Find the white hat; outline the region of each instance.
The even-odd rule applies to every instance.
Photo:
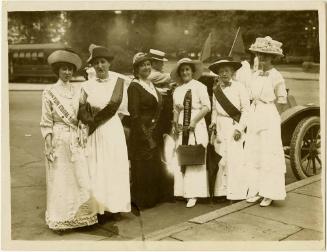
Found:
[[[168,61],[167,57],[166,59],[165,56],[166,54],[164,52],[157,50],[153,49],[150,49],[149,52],[149,56],[153,59],[161,61]]]
[[[69,63],[75,66],[77,71],[78,70],[79,70],[82,64],[81,58],[78,55],[78,54],[72,51],[67,49],[68,50],[57,50],[50,54],[47,60],[49,65],[50,65],[61,62]]]
[[[249,50],[255,52],[270,54],[276,55],[283,56],[283,50],[281,49],[282,43],[272,39],[271,37],[267,36],[264,38],[256,38],[256,40],[254,44],[253,43],[249,49]]]
[[[181,77],[180,77],[178,72],[181,65],[184,64],[189,64],[194,65],[195,71],[193,74],[193,79],[198,79],[202,75],[203,69],[203,65],[201,61],[197,60],[192,60],[189,58],[183,58],[178,61],[176,66],[175,67],[172,71],[170,75],[173,80],[177,82],[182,82]]]

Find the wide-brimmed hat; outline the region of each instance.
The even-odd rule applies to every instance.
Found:
[[[168,61],[167,57],[166,59],[165,56],[166,54],[163,52],[159,50],[151,49],[149,51],[149,55],[152,59],[160,61]]]
[[[182,81],[180,76],[178,72],[180,67],[184,64],[193,65],[195,70],[193,74],[193,79],[197,79],[202,75],[203,69],[203,65],[201,61],[199,60],[192,60],[189,58],[181,58],[177,63],[177,64],[172,71],[170,75],[173,80],[179,82],[181,82]]]
[[[114,56],[110,53],[108,49],[102,46],[99,46],[92,44],[89,47],[90,55],[89,60],[88,58],[87,63],[92,63],[92,61],[96,58],[104,58],[108,60],[109,62],[113,60],[114,58]]]
[[[232,59],[228,58],[224,59],[221,59],[215,62],[208,67],[211,71],[217,74],[219,73],[219,69],[224,66],[228,66],[234,69],[234,71],[238,70],[242,65],[241,63],[237,61],[233,61]]]
[[[271,54],[275,55],[284,56],[282,48],[281,49],[282,44],[281,42],[274,40],[271,37],[267,36],[263,38],[259,37],[258,39],[257,37],[255,43],[251,45],[251,46],[249,49],[250,51],[255,52],[263,53],[267,54]]]
[[[133,66],[135,66],[142,62],[149,60],[151,60],[151,59],[148,54],[141,52],[139,52],[135,54],[133,58]]]
[[[49,65],[52,65],[56,63],[68,63],[74,65],[76,68],[76,70],[79,70],[82,64],[82,61],[78,54],[71,50],[67,49],[68,50],[57,50],[50,54],[47,60]]]

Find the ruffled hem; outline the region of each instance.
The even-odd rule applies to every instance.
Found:
[[[98,220],[96,215],[83,217],[71,219],[72,220],[60,221],[54,221],[50,220],[48,216],[46,214],[46,222],[50,229],[55,230],[64,230],[76,228],[85,226],[89,226],[98,223]]]

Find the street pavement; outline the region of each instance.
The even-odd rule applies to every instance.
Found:
[[[161,204],[153,208],[141,212],[141,219],[130,213],[121,215],[109,216],[107,222],[61,234],[55,233],[48,229],[44,221],[44,215],[46,199],[45,174],[43,150],[43,141],[40,134],[39,124],[41,112],[41,92],[39,88],[28,91],[10,91],[9,95],[10,139],[10,171],[11,175],[12,239],[19,240],[125,240],[138,239],[142,233],[148,235],[175,225],[181,225],[193,218],[219,210],[228,208],[229,203],[225,201],[215,203],[201,202],[191,209],[187,209],[183,201]],[[313,103],[319,103],[319,86],[318,81],[309,79],[305,80],[286,79],[287,85],[291,89],[293,94],[300,104]],[[287,160],[286,184],[289,184],[296,181],[293,175]],[[289,199],[284,202],[279,204],[289,204]],[[166,239],[180,239],[170,237]],[[296,197],[291,195],[290,199]],[[20,86],[25,84],[15,84]],[[30,90],[26,88],[20,90]],[[310,232],[306,230],[302,232]]]
[[[287,196],[285,201],[274,201],[270,207],[260,207],[258,203],[249,203],[242,201],[232,205],[192,219],[187,222],[153,233],[145,237],[146,240],[155,240],[181,242],[184,241],[320,241],[324,240],[324,234],[323,230],[324,226],[323,201],[321,187],[321,181],[320,174],[316,176],[300,181],[294,183],[287,186]]]

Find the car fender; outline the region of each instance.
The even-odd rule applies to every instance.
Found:
[[[299,105],[292,107],[281,113],[281,131],[283,146],[289,146],[292,135],[297,125],[303,118],[311,116],[320,116],[320,110],[319,106],[313,105]]]

